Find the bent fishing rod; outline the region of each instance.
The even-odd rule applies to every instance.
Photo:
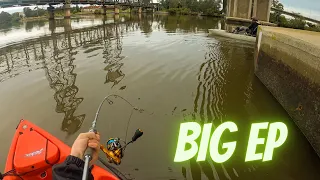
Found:
[[[121,158],[123,157],[123,153],[126,147],[130,144],[134,142],[143,135],[143,133],[140,129],[136,129],[135,133],[130,142],[126,143],[124,141],[125,145],[123,147],[120,143],[120,138],[110,138],[107,143],[107,148],[106,148],[102,145],[101,144],[100,148],[106,155],[109,162],[118,165],[121,163]],[[118,97],[120,98],[129,104],[133,109],[134,110],[138,110],[138,108],[134,107],[132,104],[122,97],[118,95],[111,94],[111,95],[106,96],[101,102],[98,108],[93,121],[91,127],[88,132],[92,132],[97,133],[97,131],[96,126],[98,117],[102,106],[105,101],[111,96]],[[85,161],[83,173],[82,180],[87,180],[88,178],[89,167],[89,163],[92,159],[92,155],[94,150],[93,148],[88,147],[85,152],[84,155],[84,161]],[[111,166],[106,164],[99,156],[99,160],[114,173],[118,176],[118,172],[115,172],[115,168]],[[132,112],[131,110],[130,118],[131,118],[133,110]],[[128,124],[130,120],[131,119],[129,119]]]

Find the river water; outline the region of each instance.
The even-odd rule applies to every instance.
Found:
[[[308,142],[282,108],[254,74],[253,65],[254,45],[216,37],[207,37],[207,28],[223,28],[223,21],[214,18],[179,16],[154,16],[149,16],[85,17],[80,19],[33,22],[29,22],[0,32],[0,111],[1,127],[0,169],[3,169],[7,154],[14,131],[19,119],[27,119],[56,136],[70,146],[79,133],[87,131],[91,124],[100,101],[108,94],[118,94],[140,109],[133,112],[130,122],[128,123],[131,107],[119,98],[111,97],[109,102],[102,109],[98,125],[103,143],[111,137],[125,138],[126,132],[129,138],[137,128],[141,128],[145,133],[139,140],[127,148],[123,161],[119,169],[130,178],[147,180],[154,179],[188,179],[192,180],[205,179],[267,179],[304,179],[308,180],[320,178],[320,161]],[[228,161],[222,164],[213,163],[208,154],[205,162],[198,162],[194,159],[181,163],[173,163],[180,123],[194,121],[201,123],[213,123],[215,127],[226,121],[234,121],[240,131],[226,136],[230,139],[238,141],[236,151]],[[273,160],[266,162],[259,161],[245,162],[245,155],[251,123],[259,122],[275,122],[282,121],[288,126],[289,134],[286,142],[274,151]]]

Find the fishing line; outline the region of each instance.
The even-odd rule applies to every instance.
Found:
[[[91,126],[96,126],[96,122],[99,116],[100,111],[102,106],[106,100],[108,101],[109,105],[112,105],[113,103],[113,101],[108,98],[113,96],[113,97],[122,99],[125,102],[132,107],[128,121],[127,126],[125,138],[125,144],[127,141],[127,136],[129,125],[131,121],[131,117],[132,117],[134,111],[140,111],[140,112],[144,110],[140,109],[137,107],[133,105],[126,99],[121,96],[115,94],[111,94],[107,96],[106,96],[100,104],[96,113],[95,118],[93,122],[93,125]]]
[[[132,107],[129,118],[127,124],[125,139],[125,141],[122,140],[123,143],[124,141],[125,146],[120,148],[121,151],[124,151],[127,145],[135,141],[136,140],[133,140],[128,143],[126,142],[127,140],[127,134],[129,125],[134,111],[138,111],[142,112],[143,110],[133,105],[126,99],[121,96],[115,94],[111,94],[105,97],[104,98],[100,104],[95,115],[94,121],[92,122],[92,126],[91,130],[95,132],[96,132],[96,129],[95,129],[97,121],[101,108],[105,101],[107,101],[111,106],[113,103],[113,101],[108,97],[113,97],[122,99],[125,102],[129,105]],[[103,164],[119,178],[122,179],[126,180],[127,179],[125,175],[124,175],[116,168],[110,165],[106,162],[100,157],[99,156],[99,161]],[[139,136],[140,137],[142,134]]]

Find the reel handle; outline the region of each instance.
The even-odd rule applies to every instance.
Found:
[[[137,129],[135,132],[134,136],[132,138],[133,143],[135,141],[143,135],[143,131],[141,129]]]

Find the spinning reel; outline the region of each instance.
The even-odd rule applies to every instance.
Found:
[[[127,143],[119,138],[111,138],[107,141],[106,146],[105,148],[105,146],[101,144],[100,147],[100,148],[105,154],[107,158],[109,163],[113,163],[117,165],[120,165],[121,163],[122,157],[123,159],[125,149],[129,144],[134,142],[143,135],[143,133],[141,129],[137,129],[131,141]]]

